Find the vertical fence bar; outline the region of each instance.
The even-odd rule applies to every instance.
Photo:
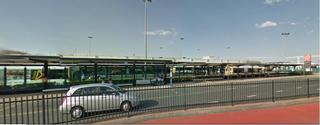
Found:
[[[132,104],[131,107],[132,108],[127,111],[127,118],[131,117],[130,116],[130,112],[129,114],[130,110],[134,109],[133,108]],[[128,90],[127,94],[128,92],[127,96],[127,100],[129,100],[130,90]]]
[[[6,101],[5,98],[3,98],[3,118],[4,118],[4,123],[3,124],[6,124],[6,108],[5,109]],[[9,105],[9,106],[11,106]],[[2,124],[2,123],[1,124]]]
[[[24,104],[23,106],[23,99],[21,95],[20,99],[21,109],[21,122],[22,120],[21,124],[25,123],[24,122],[24,114],[23,116],[24,112],[23,108]],[[27,113],[28,113],[28,112],[27,111]]]
[[[16,119],[15,123],[18,124],[18,114],[17,109],[18,111],[17,104],[17,97],[13,98],[15,99],[14,103],[15,107],[15,118],[16,116],[15,121]]]
[[[234,86],[232,82],[231,83],[231,103],[233,107],[234,105]]]
[[[9,97],[9,124],[12,124],[12,110],[11,105],[12,101],[11,103],[11,97]]]
[[[54,107],[53,109],[54,103],[53,102],[54,98],[54,94],[51,94],[50,101],[51,99],[51,110],[52,114],[51,112],[52,118],[51,124],[52,123],[54,123]],[[50,119],[48,120],[49,122],[47,123],[50,123]]]
[[[32,106],[31,104],[32,116],[32,124],[35,124],[34,115],[34,97],[35,96],[31,95],[31,100],[32,104],[31,102]]]
[[[309,78],[307,78],[307,90],[308,98],[310,98],[310,90],[308,89],[310,89],[309,85],[310,87],[309,83],[310,85],[309,80]]]
[[[27,109],[26,113],[27,111],[27,124],[31,124],[29,122],[29,96],[26,96],[26,108],[27,106],[26,111]]]
[[[45,96],[43,92],[42,94],[42,115],[43,119],[41,120],[43,120],[43,124],[47,123],[46,122],[46,121],[45,117],[46,119],[45,115],[46,117],[45,109]],[[39,107],[38,106],[38,108],[39,108]],[[39,111],[39,113],[40,113],[40,112]],[[38,115],[39,115],[39,114],[38,113]]]
[[[186,93],[187,95],[186,88],[187,90],[185,83],[184,85],[184,110],[188,109],[187,108],[187,96]]]
[[[272,80],[272,101],[275,102],[275,91],[274,93],[275,89],[274,84],[274,80]]]

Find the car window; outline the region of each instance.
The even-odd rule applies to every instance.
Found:
[[[103,94],[110,95],[114,93],[115,92],[117,92],[115,90],[109,87],[101,87],[101,93]]]
[[[101,94],[101,92],[100,87],[87,87],[89,88],[84,88],[84,95],[96,95]]]
[[[74,96],[80,96],[84,95],[84,89],[82,88],[78,89],[71,95]]]
[[[119,92],[124,93],[127,91],[115,85],[111,85],[111,87],[115,89],[115,90]]]

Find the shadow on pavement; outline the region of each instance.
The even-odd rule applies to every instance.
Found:
[[[135,108],[138,109],[145,109],[149,108],[154,107],[159,104],[158,101],[152,100],[142,100],[144,101],[140,101],[139,105]]]

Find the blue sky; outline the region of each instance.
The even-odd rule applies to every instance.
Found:
[[[148,21],[149,27],[148,32],[149,56],[179,57],[184,56],[191,57],[214,56],[222,58],[272,57],[278,57],[303,55],[307,53],[319,54],[319,0],[153,0],[148,9]],[[92,55],[120,56],[144,56],[144,5],[142,0],[0,0],[0,48],[19,50],[35,54],[45,54],[54,55],[58,53],[67,54],[77,53],[80,54],[87,54],[90,40],[92,43]],[[282,32],[290,32],[287,36],[281,35]],[[89,39],[88,36],[93,36],[93,39]]]

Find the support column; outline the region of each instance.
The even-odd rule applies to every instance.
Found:
[[[167,84],[166,77],[167,71],[166,62],[163,66],[164,70],[163,69],[164,73],[164,77],[163,75],[164,83],[165,84]]]
[[[22,84],[26,85],[27,83],[27,69],[28,68],[24,67],[24,83]]]
[[[94,82],[97,83],[98,81],[97,68],[98,68],[97,63],[94,63]]]
[[[136,64],[133,64],[133,86],[136,86],[136,74],[135,70],[136,68]]]
[[[4,76],[4,86],[7,86],[7,69],[8,68],[4,67],[4,72],[3,70],[4,74],[3,73]]]
[[[68,84],[67,83],[68,75],[67,71],[68,73],[67,68],[68,67],[64,67],[64,85]]]
[[[43,74],[44,72],[44,78],[43,76],[42,80],[44,86],[44,89],[48,89],[49,85],[48,84],[48,62],[45,62],[44,65],[44,70]]]

